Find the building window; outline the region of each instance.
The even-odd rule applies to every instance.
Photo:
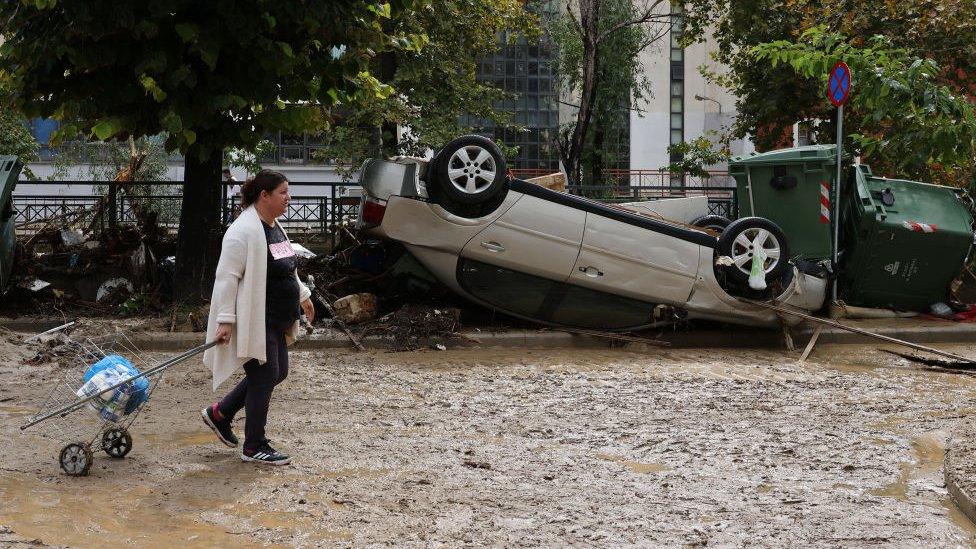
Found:
[[[547,34],[541,37],[537,43],[530,43],[523,37],[519,37],[515,43],[506,43],[507,33],[500,33],[498,50],[490,57],[479,62],[478,82],[487,83],[517,96],[513,99],[499,101],[493,106],[497,110],[510,113],[513,122],[523,126],[526,131],[517,131],[496,125],[491,121],[462,115],[459,121],[462,125],[470,126],[473,132],[486,136],[518,148],[518,154],[507,159],[509,167],[515,169],[539,169],[555,171],[558,167],[558,156],[555,146],[549,141],[557,134],[558,120],[558,89],[551,67],[553,49],[551,39]],[[526,6],[551,17],[554,13],[556,5],[550,2],[538,2]]]
[[[801,122],[797,124],[797,141],[796,146],[804,146],[816,144],[815,129],[811,122]]]
[[[262,156],[259,160],[263,163],[277,165],[327,165],[331,163],[317,158],[316,153],[323,150],[324,141],[321,135],[313,135],[308,133],[298,134],[290,134],[282,132],[274,132],[266,134],[264,138],[274,144],[274,150]]]
[[[684,129],[683,125],[684,109],[684,62],[683,49],[680,44],[681,30],[683,23],[683,13],[681,5],[671,5],[670,59],[670,126],[669,143],[674,146],[684,141]],[[674,187],[682,184],[681,178],[672,176],[671,183]],[[682,159],[680,154],[670,154],[670,162],[677,162]]]

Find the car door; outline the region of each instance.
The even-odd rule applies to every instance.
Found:
[[[687,231],[677,226],[672,226],[650,219],[644,226],[590,213],[587,218],[580,252],[569,279],[572,284],[646,301],[677,304],[684,303],[690,296],[697,274],[701,245],[677,236]],[[661,232],[653,228],[660,224]]]
[[[576,262],[582,240],[587,213],[583,211],[525,194],[505,213],[469,241],[460,252],[463,257],[560,282],[567,279]]]

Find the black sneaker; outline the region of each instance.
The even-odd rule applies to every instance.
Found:
[[[215,419],[213,409],[217,404],[204,408],[201,412],[202,417],[206,425],[210,427],[217,436],[220,441],[229,447],[236,447],[239,442],[238,438],[234,434],[229,421],[219,421]]]
[[[254,462],[277,466],[290,464],[291,457],[281,453],[272,448],[269,444],[265,443],[253,450],[247,449],[242,449],[241,458],[243,462]]]

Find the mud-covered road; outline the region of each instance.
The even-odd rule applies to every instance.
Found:
[[[127,458],[115,461],[98,452],[89,477],[67,477],[58,470],[55,457],[66,440],[46,438],[43,424],[23,434],[18,429],[62,372],[55,364],[23,365],[30,349],[7,343],[0,370],[0,542],[8,545],[36,540],[47,545],[162,547],[166,546],[493,545],[852,547],[970,546],[976,529],[949,503],[941,472],[945,436],[960,418],[975,411],[976,379],[927,371],[870,347],[820,346],[805,365],[780,351],[712,350],[433,351],[409,353],[294,353],[290,378],[275,392],[268,436],[296,458],[292,466],[274,469],[241,463],[235,452],[218,444],[200,420],[199,409],[210,400],[209,374],[198,360],[175,368],[166,376],[132,430],[135,448]]]

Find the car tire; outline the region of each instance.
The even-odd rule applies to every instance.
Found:
[[[767,256],[765,268],[766,281],[771,283],[776,281],[786,273],[789,267],[789,251],[785,234],[777,225],[768,219],[757,217],[746,217],[732,222],[725,228],[718,241],[717,251],[719,255],[729,256],[734,264],[725,268],[728,277],[735,283],[744,284],[748,282],[752,261],[752,248],[761,244]]]
[[[697,227],[711,230],[721,234],[731,222],[728,218],[718,215],[704,215],[693,220],[691,224]]]
[[[434,194],[446,202],[471,205],[489,202],[505,190],[507,167],[504,156],[498,146],[492,140],[476,135],[465,135],[452,140],[439,151],[428,170],[427,184],[435,189]]]

